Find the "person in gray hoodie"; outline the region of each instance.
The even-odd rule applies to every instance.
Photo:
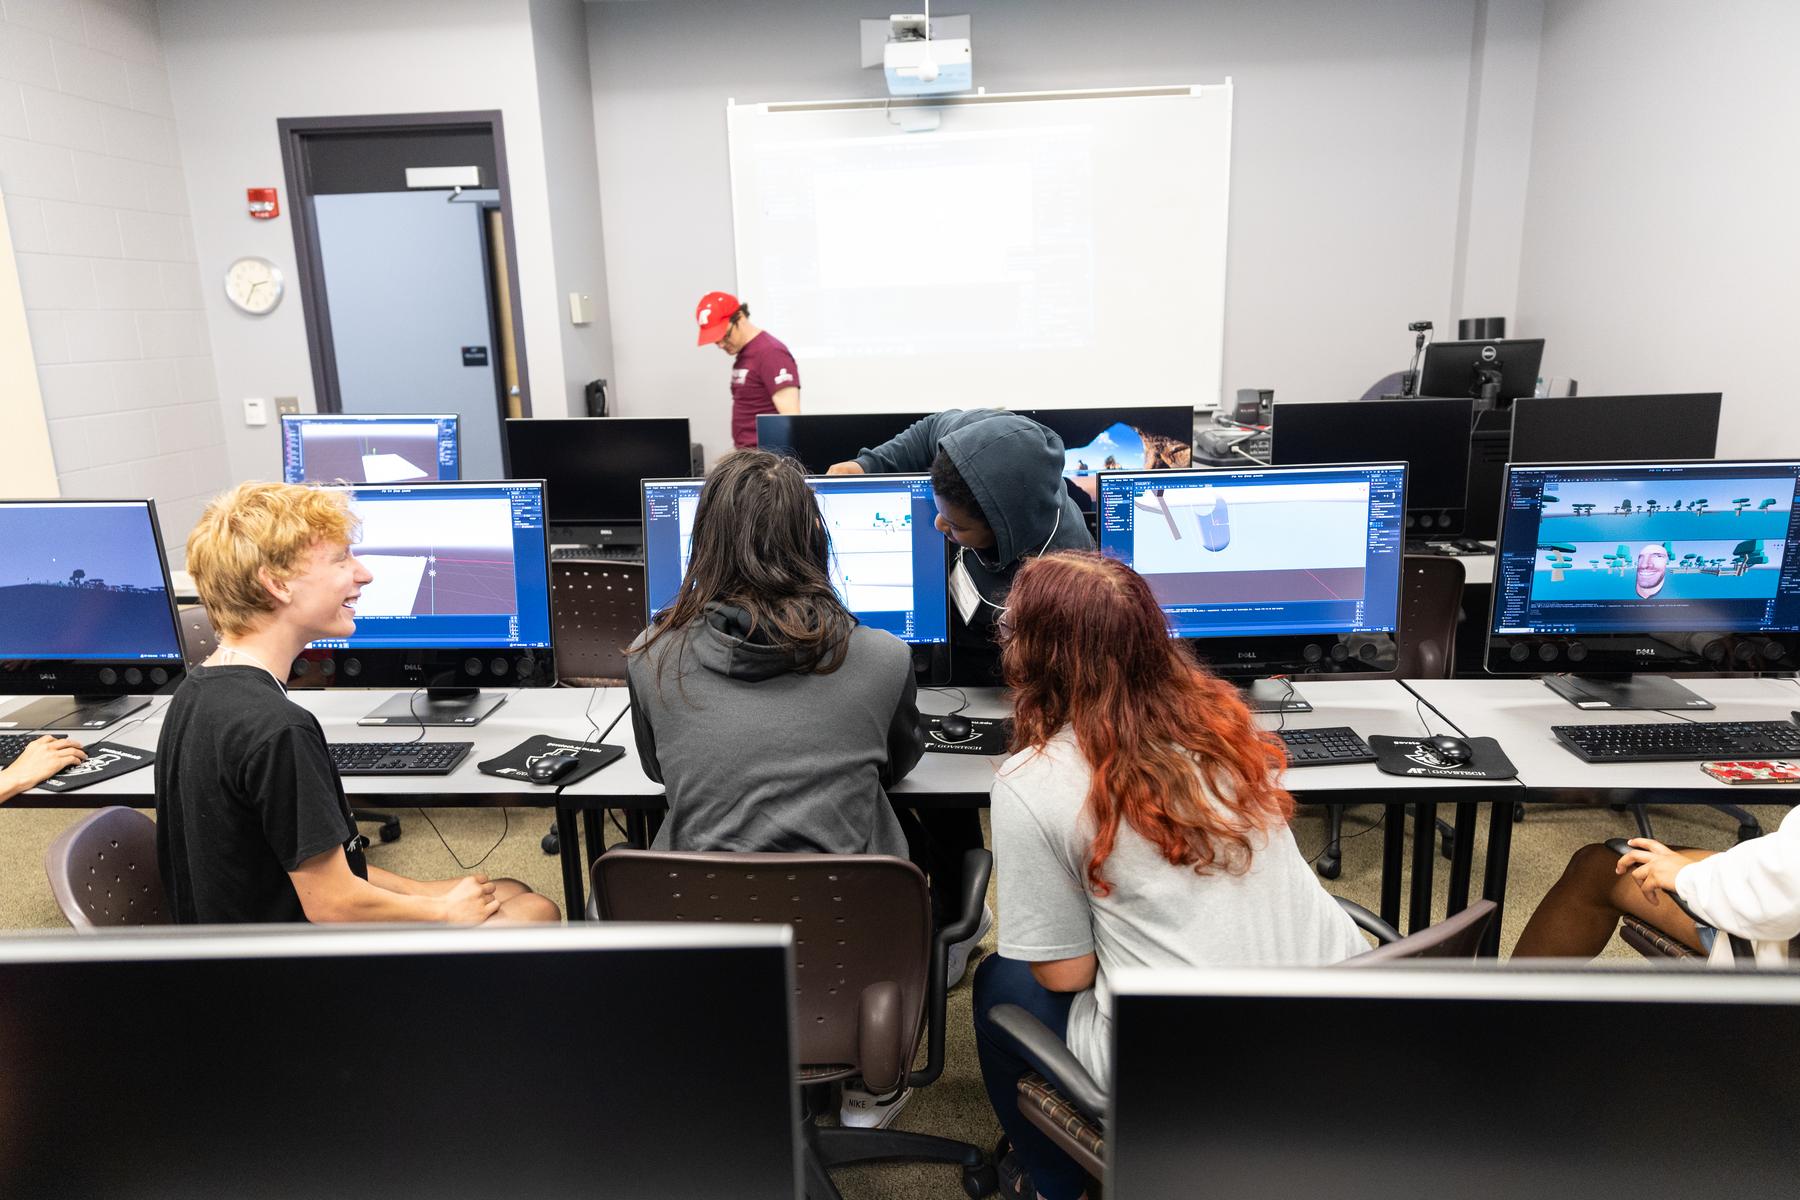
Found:
[[[1094,544],[1083,515],[1064,483],[1064,447],[1059,435],[1027,418],[995,409],[949,410],[920,420],[889,441],[829,468],[830,474],[930,471],[938,513],[936,526],[954,546],[951,568],[952,666],[956,683],[998,685],[999,658],[992,634],[1017,570],[1027,558],[1062,549],[1093,550]]]
[[[909,856],[909,842],[885,791],[916,765],[923,751],[910,651],[893,635],[859,625],[832,589],[828,573],[829,540],[816,501],[797,464],[767,452],[743,449],[723,457],[710,473],[698,501],[686,574],[676,599],[631,646],[628,669],[633,724],[641,764],[649,777],[665,784],[668,813],[653,842],[657,849],[853,853]]]
[[[952,410],[922,419],[879,447],[862,450],[855,460],[832,465],[828,474],[930,471],[938,516],[935,525],[953,546],[950,571],[952,683],[989,687],[1000,684],[1000,653],[993,637],[1015,575],[1026,560],[1057,549],[1091,550],[1095,547],[1082,513],[1064,483],[1065,448],[1058,434],[1027,418],[995,409]],[[918,812],[935,903],[960,895],[965,854],[984,845],[978,810],[945,808]],[[950,979],[959,979],[975,946],[991,926],[992,912],[986,912],[973,938],[952,947]]]

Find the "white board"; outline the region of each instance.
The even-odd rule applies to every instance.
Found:
[[[940,124],[928,132],[903,132],[901,110],[876,101],[733,105],[728,109],[738,293],[752,308],[752,319],[789,344],[800,364],[803,412],[914,411],[973,406],[1036,407],[1213,403],[1220,394],[1233,89],[1220,85],[954,97],[932,104]]]

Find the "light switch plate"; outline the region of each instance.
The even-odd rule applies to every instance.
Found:
[[[246,398],[243,402],[244,418],[245,424],[250,427],[259,427],[268,425],[267,403],[265,399],[259,398]]]
[[[570,292],[569,297],[570,322],[577,326],[590,324],[592,320],[592,300],[589,294],[577,292]]]

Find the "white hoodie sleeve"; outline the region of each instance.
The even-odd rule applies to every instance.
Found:
[[[1706,923],[1718,929],[1756,941],[1785,941],[1800,934],[1800,807],[1792,809],[1776,831],[1682,868],[1675,877],[1676,890],[1683,901]]]

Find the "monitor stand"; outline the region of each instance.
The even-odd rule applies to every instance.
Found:
[[[1308,713],[1313,711],[1313,706],[1301,696],[1287,680],[1271,678],[1260,678],[1238,686],[1241,695],[1252,712],[1261,713]]]
[[[1641,710],[1711,710],[1714,704],[1667,676],[1649,675],[1554,675],[1543,677],[1544,685],[1573,705],[1584,710],[1636,711]]]
[[[454,727],[475,725],[507,701],[505,692],[485,692],[475,688],[434,688],[394,695],[358,721],[359,726]]]
[[[0,729],[28,730],[99,729],[110,726],[130,714],[148,706],[151,697],[138,695],[119,696],[107,695],[71,695],[49,697],[26,704],[0,716]]]

